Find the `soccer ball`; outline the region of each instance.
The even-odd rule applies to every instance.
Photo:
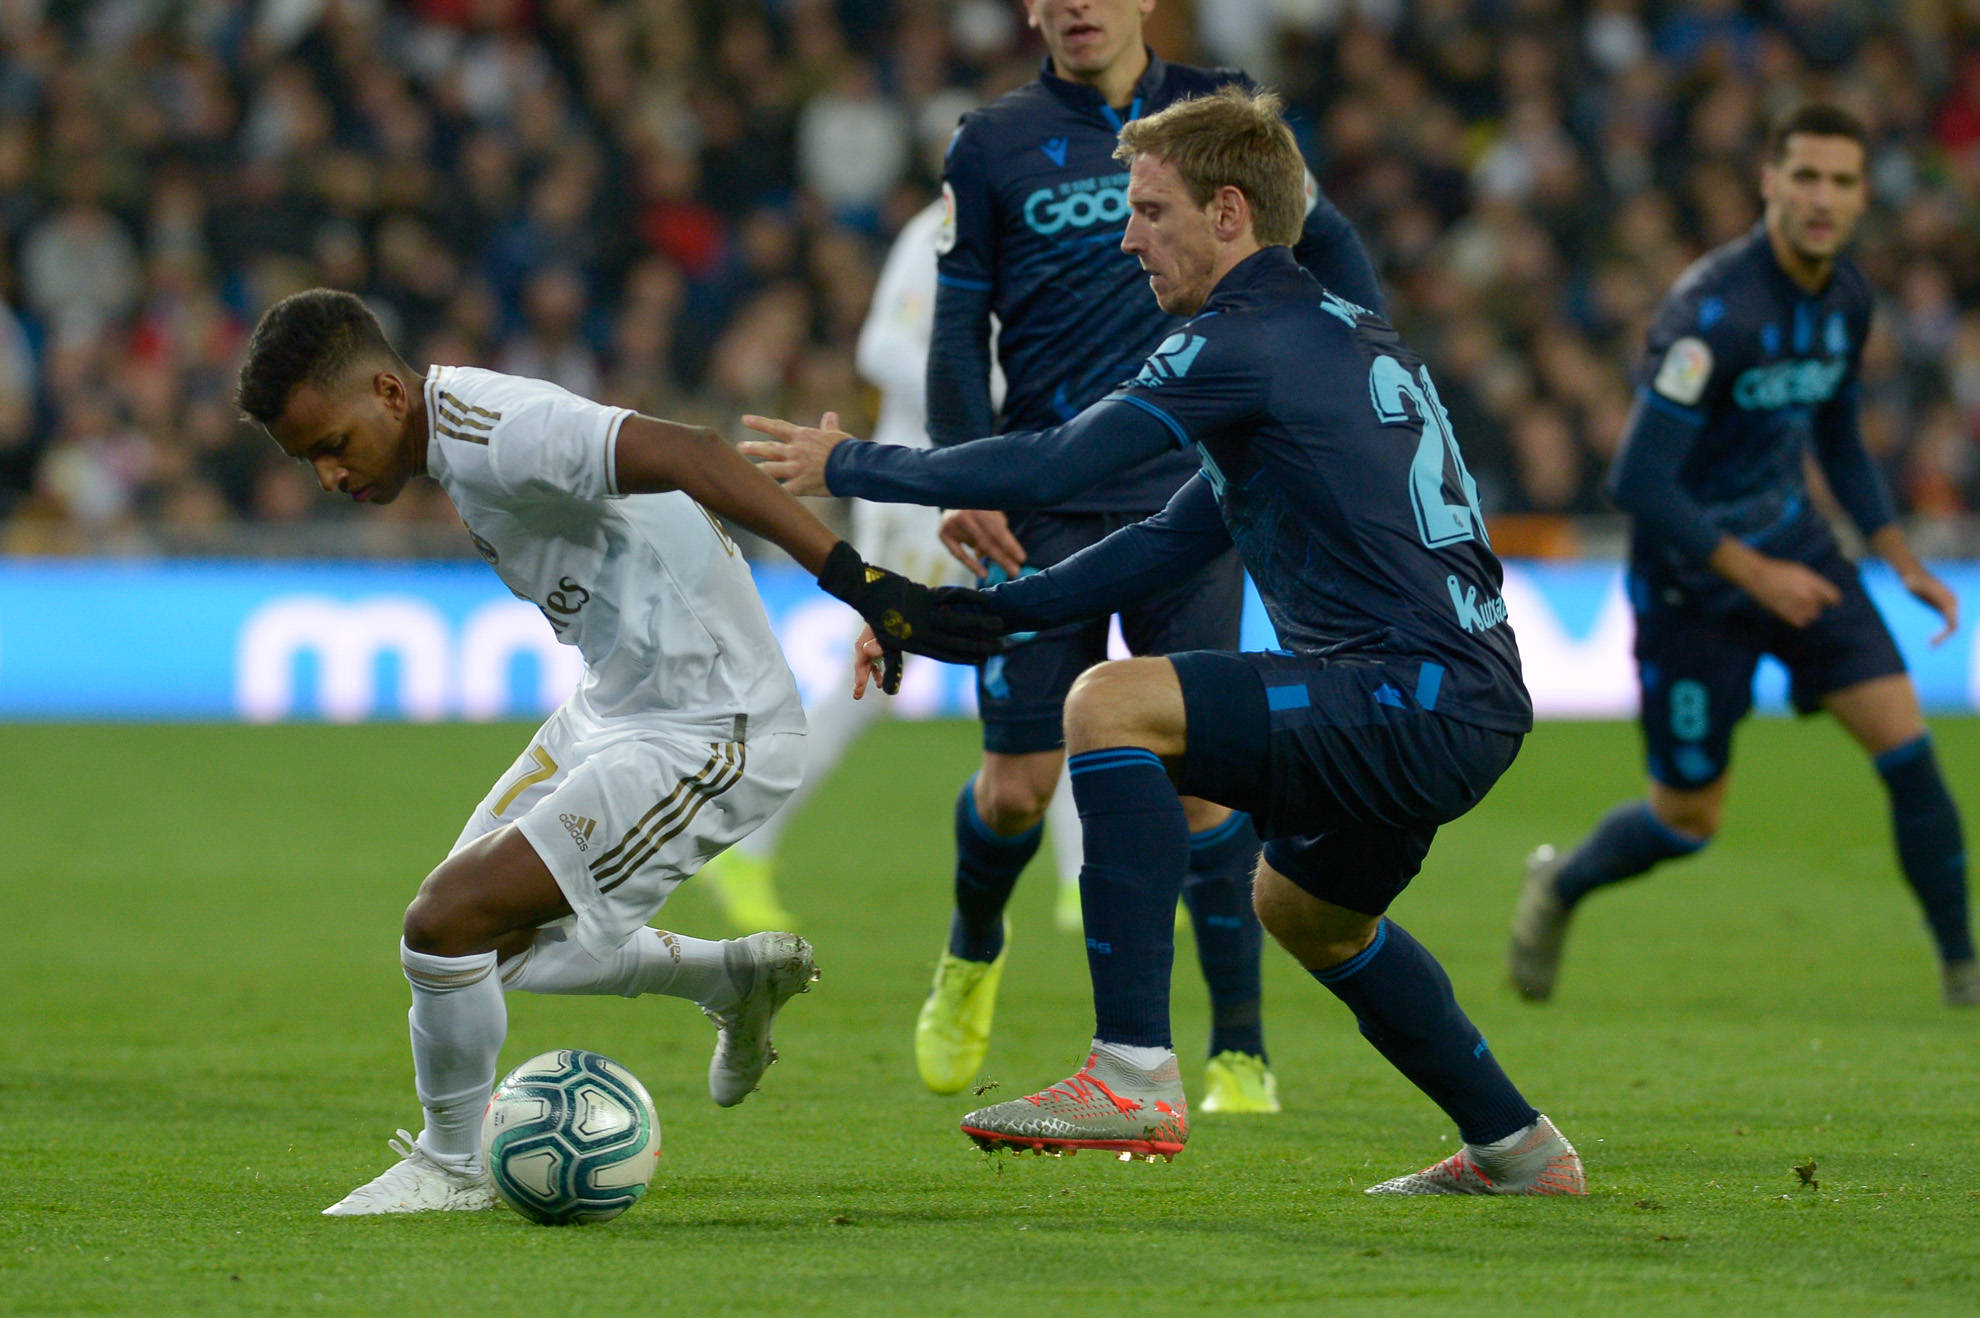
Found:
[[[660,1127],[648,1092],[628,1070],[600,1054],[568,1048],[543,1054],[521,1064],[497,1085],[483,1119],[483,1144],[494,1186],[508,1206],[536,1223],[550,1225],[601,1222],[618,1216],[641,1198],[654,1174],[661,1143]]]

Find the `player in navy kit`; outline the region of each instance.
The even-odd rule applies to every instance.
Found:
[[[1063,423],[1130,375],[1177,323],[1150,298],[1137,264],[1118,249],[1127,216],[1126,173],[1113,154],[1121,124],[1244,76],[1165,63],[1142,45],[1142,22],[1153,0],[1027,0],[1028,16],[1049,51],[1038,79],[966,117],[950,146],[943,183],[949,221],[942,238],[927,391],[930,435],[936,445]],[[947,944],[917,1026],[916,1057],[923,1080],[936,1093],[956,1093],[977,1077],[985,1053],[1004,956],[1004,910],[1016,880],[1040,844],[1041,826],[1064,766],[1061,708],[1075,677],[1107,654],[1108,620],[1097,617],[1054,630],[984,665],[977,687],[985,750],[980,771],[960,791],[955,812],[955,907]],[[1184,890],[1214,1011],[1205,1111],[1276,1111],[1276,1086],[1266,1064],[1259,1000],[1260,933],[1247,896],[1259,842],[1249,821],[1217,805],[1190,801],[1190,881]],[[944,540],[980,574],[986,558],[1010,575],[1050,565],[1163,506],[1194,470],[1186,455],[1171,453],[1141,464],[1065,502],[1007,521],[1000,512],[955,511],[944,519]],[[1235,554],[1226,554],[1121,614],[1122,636],[1134,654],[1237,647],[1243,603],[1243,575]],[[1376,278],[1349,224],[1314,190],[1310,190],[1296,254],[1330,286],[1363,305],[1380,307]],[[1000,417],[990,406],[991,316],[1008,390]]]
[[[1132,214],[1123,240],[1165,310],[1191,317],[1157,347],[1137,375],[1061,426],[918,453],[753,417],[748,424],[782,441],[744,446],[793,491],[1016,508],[1049,505],[1140,460],[1192,450],[1201,468],[1161,511],[1041,573],[988,590],[981,598],[1008,630],[1047,628],[1129,607],[1237,548],[1287,649],[1259,654],[1205,650],[1099,664],[1074,683],[1064,725],[1087,855],[1080,877],[1097,1028],[1086,1066],[1050,1089],[969,1114],[963,1130],[985,1146],[1174,1156],[1187,1140],[1188,1114],[1168,1028],[1174,904],[1184,882],[1185,815],[1179,791],[1249,813],[1267,839],[1254,894],[1263,926],[1355,1014],[1367,1039],[1457,1123],[1464,1147],[1432,1168],[1373,1187],[1372,1193],[1583,1194],[1582,1166],[1570,1144],[1520,1094],[1456,1002],[1444,970],[1384,911],[1418,871],[1437,828],[1471,808],[1513,761],[1532,715],[1474,487],[1427,369],[1381,316],[1319,285],[1288,249],[1299,231],[1300,159],[1272,96],[1230,87],[1127,125],[1120,136]]]
[[[1789,669],[1796,709],[1832,713],[1872,758],[1888,789],[1900,864],[1923,907],[1941,959],[1945,1000],[1954,1006],[1980,1003],[1968,913],[1961,821],[1941,777],[1915,691],[1889,632],[1804,488],[1804,456],[1811,448],[1839,504],[1913,595],[1944,618],[1943,641],[1957,626],[1957,598],[1912,555],[1857,428],[1857,376],[1874,298],[1861,272],[1840,254],[1866,204],[1864,131],[1840,109],[1810,105],[1785,118],[1774,132],[1762,182],[1766,217],[1751,233],[1705,256],[1672,289],[1652,327],[1639,401],[1609,480],[1612,496],[1635,518],[1629,577],[1650,784],[1647,799],[1619,806],[1568,856],[1536,850],[1514,918],[1509,963],[1515,987],[1535,1001],[1552,993],[1570,915],[1588,893],[1701,849],[1719,829],[1734,726],[1749,712],[1757,660],[1772,653]]]

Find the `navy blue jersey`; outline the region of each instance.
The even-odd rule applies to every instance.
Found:
[[[1219,283],[1201,311],[1159,344],[1137,375],[1067,424],[934,450],[847,441],[833,449],[825,474],[832,493],[871,499],[1010,509],[1047,506],[1167,450],[1193,450],[1201,469],[1162,511],[1058,565],[986,593],[1007,620],[1042,626],[1111,612],[1168,588],[1235,543],[1284,645],[1296,653],[1348,660],[1420,660],[1423,673],[1409,692],[1386,688],[1377,699],[1501,731],[1526,732],[1532,710],[1476,493],[1428,370],[1380,316],[1322,288],[1285,247],[1268,247],[1238,264]]]
[[[1505,731],[1526,731],[1532,712],[1501,593],[1502,569],[1489,545],[1477,494],[1427,367],[1378,314],[1321,288],[1282,248],[1267,248],[1230,271],[1195,317],[1164,343],[1115,398],[1154,413],[1197,455],[1229,530],[1285,647],[1304,654],[1431,658],[1445,670],[1436,688],[1411,693],[1421,704],[1454,718]]]
[[[1829,529],[1808,500],[1803,461],[1812,448],[1841,503],[1867,536],[1893,519],[1887,494],[1856,429],[1857,373],[1874,303],[1868,284],[1853,263],[1839,259],[1824,290],[1810,294],[1788,277],[1774,254],[1763,226],[1701,258],[1671,289],[1653,322],[1640,378],[1639,401],[1611,476],[1611,493],[1636,515],[1631,565],[1646,584],[1724,597],[1734,590],[1702,565],[1720,539],[1730,534],[1764,553],[1811,562],[1834,546]]]
[[[1131,373],[1179,322],[1160,310],[1136,259],[1118,250],[1128,216],[1127,171],[1112,157],[1123,122],[1246,78],[1240,71],[1171,65],[1152,56],[1125,115],[1109,106],[1094,88],[1054,76],[1048,59],[1039,79],[966,116],[950,145],[943,186],[948,215],[939,241],[938,288],[927,388],[930,435],[938,445],[962,442],[996,432],[1037,430],[1067,421]],[[1379,307],[1379,284],[1351,226],[1316,190],[1299,252],[1324,282],[1355,302]],[[1066,503],[1066,512],[1150,511],[1160,508],[1194,469],[1185,456],[1171,453]],[[1000,320],[996,349],[1009,386],[1000,419],[992,413],[989,391],[989,316]]]

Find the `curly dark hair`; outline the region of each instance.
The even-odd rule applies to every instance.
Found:
[[[265,312],[252,334],[238,382],[236,402],[244,415],[268,427],[282,415],[295,388],[305,383],[323,387],[335,382],[350,366],[370,355],[404,367],[373,312],[354,294],[319,287],[286,297]]]

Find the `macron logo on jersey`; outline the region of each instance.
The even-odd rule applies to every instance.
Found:
[[[1131,384],[1149,387],[1158,387],[1168,382],[1181,379],[1188,371],[1206,343],[1206,338],[1177,331],[1160,344]]]
[[[1069,139],[1063,135],[1043,140],[1040,144],[1040,149],[1053,163],[1057,167],[1063,168],[1067,160]]]

